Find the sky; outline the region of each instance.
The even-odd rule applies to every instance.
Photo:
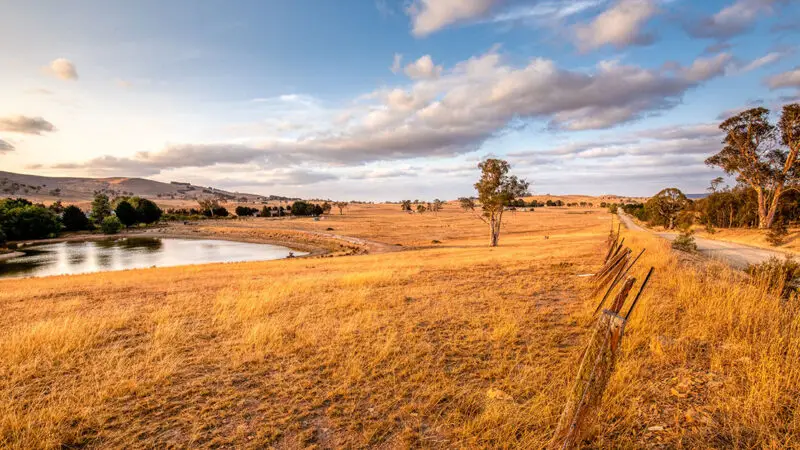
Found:
[[[649,196],[666,187],[677,187],[687,193],[701,193],[720,172],[703,161],[721,148],[720,121],[744,109],[763,105],[777,114],[783,104],[800,101],[800,1],[794,0],[274,0],[169,0],[0,1],[0,170],[52,176],[144,177],[162,181],[184,181],[242,192],[344,200],[452,199],[473,194],[480,161],[491,156],[509,160],[513,173],[530,181],[532,193]]]

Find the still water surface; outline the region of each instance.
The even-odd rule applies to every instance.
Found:
[[[64,242],[24,248],[25,256],[11,259],[0,263],[0,278],[34,277],[142,268],[155,266],[159,267],[222,262],[261,261],[286,258],[291,251],[297,257],[308,253],[294,251],[286,247],[264,244],[258,244],[216,240],[202,240],[159,238],[122,238],[124,239],[81,242]]]

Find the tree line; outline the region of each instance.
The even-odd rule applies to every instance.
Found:
[[[64,207],[60,200],[48,206],[40,203],[35,204],[23,198],[0,200],[0,243],[16,240],[37,239],[55,237],[60,231],[82,231],[99,229],[105,233],[112,234],[119,232],[123,227],[129,227],[140,223],[149,224],[159,221],[163,211],[152,201],[138,197],[120,197],[111,202],[106,194],[96,194],[92,202],[89,215],[74,205]]]
[[[664,189],[644,203],[610,204],[613,213],[620,207],[627,213],[654,226],[663,226],[668,229],[687,228],[694,224],[704,225],[710,233],[716,228],[735,228],[784,229],[787,224],[800,222],[800,165],[797,160],[800,149],[800,104],[795,103],[784,106],[776,123],[770,122],[768,109],[760,107],[747,110],[722,122],[719,128],[724,132],[723,147],[718,153],[706,159],[706,165],[723,169],[727,174],[735,177],[736,185],[721,187],[725,180],[721,177],[711,180],[708,195],[701,199],[691,200],[677,188]]]

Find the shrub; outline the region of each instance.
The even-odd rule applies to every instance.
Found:
[[[147,199],[139,199],[136,206],[136,210],[138,221],[147,224],[158,222],[164,212],[152,201]]]
[[[7,199],[0,202],[0,227],[8,240],[37,239],[53,236],[60,230],[61,224],[57,215],[52,211],[40,204],[34,205],[23,199]]]
[[[79,231],[89,229],[89,221],[85,214],[78,207],[71,205],[64,209],[62,216],[62,222],[66,231]]]
[[[800,263],[788,256],[784,261],[774,257],[762,263],[748,266],[746,272],[752,276],[754,283],[762,285],[769,289],[773,289],[779,291],[783,297],[788,297],[791,293],[796,291],[798,287],[794,282],[800,275]]]
[[[137,223],[138,221],[138,214],[135,208],[127,201],[121,201],[117,206],[115,210],[115,215],[124,226],[129,227]]]
[[[697,246],[693,235],[690,230],[686,230],[681,232],[672,243],[672,248],[678,250],[690,253],[694,253],[697,252]]]
[[[766,239],[769,243],[771,245],[776,247],[784,244],[789,233],[788,228],[786,224],[783,220],[776,220],[773,225],[768,231],[766,235]]]
[[[104,218],[101,224],[101,229],[103,233],[108,234],[116,234],[121,230],[123,226],[120,220],[115,216],[109,216]]]

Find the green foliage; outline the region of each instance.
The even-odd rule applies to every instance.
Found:
[[[137,223],[138,223],[138,214],[135,208],[127,201],[122,201],[117,204],[115,211],[116,216],[119,220],[125,227],[129,227]]]
[[[5,199],[0,202],[0,227],[7,240],[37,239],[54,236],[62,228],[59,218],[54,212],[40,204],[35,205],[24,199]]]
[[[101,229],[103,233],[108,234],[116,234],[122,229],[123,225],[119,219],[115,216],[106,216],[101,223]]]
[[[651,225],[663,226],[667,229],[674,229],[677,224],[678,214],[690,204],[685,195],[678,188],[667,188],[662,190],[645,203],[645,211]]]
[[[83,212],[78,207],[71,205],[64,209],[61,219],[65,229],[68,231],[80,231],[89,229],[90,225],[90,221]]]
[[[272,212],[270,208],[268,206],[264,206],[259,214],[260,217],[270,217],[272,216]]]
[[[754,108],[742,112],[724,121],[720,126],[725,135],[723,149],[706,160],[706,164],[722,168],[728,175],[737,175],[737,181],[752,188],[756,194],[758,224],[759,228],[770,228],[778,212],[786,186],[796,186],[800,181],[800,171],[798,165],[798,152],[800,152],[800,104],[795,103],[784,106],[781,116],[777,124],[772,124],[769,119],[770,110],[762,107]],[[712,190],[716,191],[716,186],[712,183]]]
[[[412,210],[411,205],[412,204],[411,200],[402,200],[401,203],[401,209],[404,211],[410,211]]]
[[[672,248],[678,250],[690,253],[694,253],[697,252],[697,246],[693,234],[690,230],[686,230],[681,232],[672,243]]]
[[[251,217],[259,213],[259,209],[240,205],[236,207],[235,212],[237,216],[242,217]]]
[[[147,199],[139,198],[135,206],[136,208],[137,217],[138,221],[147,224],[158,222],[163,214],[163,211],[152,201]]]
[[[481,205],[484,221],[490,226],[490,246],[497,246],[502,223],[502,217],[505,205],[527,194],[529,183],[525,180],[509,174],[510,164],[504,160],[490,158],[481,162],[478,166],[481,171],[481,177],[474,186],[478,194],[478,199]]]
[[[460,207],[465,211],[470,211],[474,210],[476,206],[475,202],[472,198],[464,197],[460,197],[459,200]]]
[[[107,217],[111,215],[112,209],[108,196],[104,194],[97,194],[94,198],[92,204],[91,210],[90,217],[94,222],[99,223],[103,221]]]
[[[617,214],[619,206],[617,203],[612,203],[607,205],[606,205],[608,209],[611,214]],[[601,206],[603,206],[602,203]]]

